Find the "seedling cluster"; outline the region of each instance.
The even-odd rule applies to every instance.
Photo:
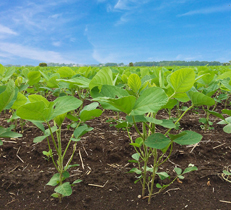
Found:
[[[107,121],[118,128],[126,131],[130,139],[130,146],[134,148],[134,153],[130,162],[135,165],[128,173],[135,173],[137,178],[136,183],[141,182],[141,197],[148,197],[149,204],[153,195],[162,191],[178,179],[184,179],[184,175],[198,169],[191,162],[186,169],[174,167],[175,176],[171,178],[168,172],[161,169],[163,164],[169,159],[176,144],[183,145],[191,145],[199,143],[203,136],[190,130],[180,130],[180,122],[187,112],[192,111],[199,114],[198,110],[203,110],[205,117],[199,119],[202,130],[212,129],[213,122],[209,119],[211,114],[223,120],[219,124],[225,124],[224,132],[231,133],[231,110],[225,109],[220,113],[216,113],[216,106],[224,100],[227,105],[231,88],[230,80],[231,76],[231,70],[227,67],[206,67],[182,68],[178,67],[171,69],[155,67],[151,68],[145,67],[129,67],[108,68],[78,67],[74,68],[64,67],[59,68],[53,67],[34,67],[6,68],[0,65],[1,84],[0,89],[0,111],[10,110],[13,114],[9,122],[14,122],[16,127],[19,118],[22,129],[26,121],[30,121],[42,131],[43,135],[34,138],[35,144],[46,139],[48,148],[43,154],[46,160],[52,160],[54,166],[57,171],[46,185],[55,186],[52,196],[58,198],[61,203],[63,197],[72,195],[72,186],[82,181],[78,179],[71,183],[65,180],[70,177],[68,170],[73,167],[78,167],[78,164],[71,164],[77,146],[82,136],[94,128],[87,126],[88,121],[100,116],[104,110],[112,110],[116,116]],[[13,125],[8,128],[0,127],[0,137],[19,138],[23,135],[12,131]],[[61,135],[63,128],[74,130],[65,147]],[[156,118],[161,110],[166,110],[170,119]],[[223,179],[230,181],[230,170],[223,170]],[[154,183],[157,176],[160,180],[169,179],[169,184]],[[162,126],[167,132],[160,133],[156,126]],[[135,140],[130,132],[136,132],[138,136]],[[69,149],[73,151],[69,157],[65,158]],[[66,119],[71,121],[70,125],[63,124]],[[121,118],[119,113],[123,113],[127,117]],[[230,115],[227,119],[221,114]],[[87,106],[85,100],[91,101]],[[49,100],[51,96],[56,100]],[[4,143],[0,139],[0,144]]]

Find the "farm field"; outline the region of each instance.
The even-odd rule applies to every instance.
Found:
[[[0,198],[2,209],[146,209],[229,209],[231,200],[230,194],[231,186],[229,177],[231,161],[230,124],[231,108],[230,99],[231,83],[230,85],[231,71],[230,67],[135,67],[105,68],[87,67],[69,68],[65,67],[5,68],[0,65],[1,83],[0,94],[1,112],[0,123],[1,127],[0,166]]]

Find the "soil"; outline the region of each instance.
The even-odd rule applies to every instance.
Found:
[[[184,116],[180,124],[181,130],[193,130],[203,135],[203,139],[198,145],[190,146],[186,146],[174,145],[174,150],[169,160],[163,166],[160,170],[167,171],[174,178],[173,168],[177,166],[183,169],[187,167],[190,163],[198,167],[198,171],[191,172],[185,175],[185,179],[175,182],[162,192],[154,196],[149,206],[147,199],[140,198],[141,192],[141,183],[133,184],[136,179],[136,175],[132,173],[126,173],[135,166],[128,161],[135,152],[130,143],[127,132],[109,125],[111,124],[105,121],[116,116],[110,111],[106,111],[98,118],[87,122],[88,125],[95,129],[83,136],[81,141],[77,145],[77,149],[73,159],[72,164],[80,163],[80,166],[69,169],[71,177],[66,180],[71,182],[77,179],[83,180],[82,182],[74,186],[72,195],[68,197],[64,197],[61,204],[56,198],[50,197],[54,191],[54,187],[45,185],[56,172],[51,160],[46,160],[42,152],[48,150],[47,141],[45,140],[38,144],[33,143],[33,138],[42,135],[41,131],[30,123],[26,123],[22,138],[14,139],[5,138],[3,144],[0,148],[0,209],[66,209],[70,210],[75,209],[82,210],[86,209],[93,210],[132,210],[136,209],[145,210],[151,210],[155,209],[160,210],[184,209],[195,210],[201,209],[206,210],[231,209],[231,184],[223,179],[221,174],[224,169],[231,164],[231,146],[230,135],[223,132],[223,125],[216,124],[219,120],[211,115],[210,120],[214,122],[213,126],[214,130],[205,131],[201,129],[198,119],[205,116],[203,111],[199,110],[199,114],[195,114],[192,110]],[[63,144],[66,144],[73,131],[65,127],[69,123],[66,119],[62,134],[62,138]],[[4,120],[10,117],[10,113],[1,113],[1,124],[5,127],[10,125]],[[157,114],[159,118],[167,118],[167,115],[163,110]],[[133,128],[130,133],[135,139],[137,135]],[[166,130],[158,126],[158,132],[163,132]],[[223,107],[219,106],[216,111],[220,112]],[[72,151],[71,148],[67,156],[67,161]],[[20,125],[16,128],[20,131]],[[156,182],[161,182],[157,178]]]

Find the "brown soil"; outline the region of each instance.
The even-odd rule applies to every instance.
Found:
[[[81,166],[70,169],[71,177],[66,180],[71,182],[79,178],[84,180],[73,188],[73,193],[70,197],[65,197],[61,203],[56,199],[50,196],[54,191],[54,187],[45,185],[56,172],[51,160],[45,160],[42,151],[48,151],[47,140],[37,144],[33,144],[33,138],[42,134],[39,129],[28,123],[24,126],[25,130],[22,138],[16,139],[4,139],[4,144],[0,148],[0,209],[76,209],[80,210],[84,209],[95,210],[125,210],[140,209],[145,210],[196,209],[221,210],[231,209],[231,204],[222,201],[231,201],[230,190],[231,192],[231,184],[222,179],[221,174],[225,166],[231,165],[231,146],[230,135],[223,132],[222,125],[217,125],[218,120],[212,115],[210,119],[214,122],[215,129],[207,132],[202,131],[198,122],[199,117],[204,117],[203,113],[197,115],[192,112],[188,113],[181,121],[181,128],[187,130],[192,130],[204,135],[202,140],[196,147],[191,147],[175,145],[174,151],[168,162],[163,166],[164,170],[174,176],[173,169],[176,165],[183,169],[191,163],[198,167],[198,171],[187,174],[181,184],[177,181],[164,191],[152,198],[152,204],[148,205],[147,199],[138,198],[141,193],[141,187],[140,183],[134,184],[135,178],[135,174],[126,173],[133,167],[132,163],[128,163],[134,151],[133,147],[129,145],[129,139],[126,131],[118,130],[113,126],[111,126],[105,121],[110,117],[114,117],[113,112],[105,111],[102,116],[87,123],[95,129],[84,135],[78,145],[76,153],[72,162],[73,164],[77,163]],[[73,132],[65,128],[62,133],[63,145],[67,142]],[[9,114],[1,114],[1,125],[8,126],[3,118],[9,118]],[[166,113],[160,112],[159,117],[167,117]],[[136,133],[131,129],[131,134],[135,137]],[[81,162],[80,155],[83,157]]]

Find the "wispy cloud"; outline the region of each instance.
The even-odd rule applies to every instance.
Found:
[[[92,55],[93,58],[100,63],[116,62],[117,60],[117,55],[114,53],[102,52],[98,51],[100,50],[94,49]]]
[[[212,7],[206,8],[195,10],[190,11],[183,14],[178,15],[179,17],[184,16],[194,15],[199,14],[208,14],[220,12],[230,11],[231,10],[231,6],[227,4],[225,5],[224,5],[217,7]]]
[[[202,55],[188,55],[178,54],[175,59],[178,60],[190,61],[193,60],[201,60],[202,59]]]
[[[57,42],[52,42],[52,45],[58,47],[62,46],[61,45],[61,42],[59,41],[55,41]]]
[[[0,35],[1,33],[5,34],[18,35],[16,32],[9,28],[0,24]]]
[[[0,52],[1,54],[4,52],[8,53],[11,57],[15,56],[25,58],[34,60],[39,61],[49,62],[62,63],[74,63],[74,62],[64,58],[59,53],[52,51],[47,51],[39,49],[28,47],[24,46],[19,44],[7,43],[0,42]]]
[[[137,7],[142,4],[144,4],[150,1],[148,0],[118,0],[114,7],[114,9],[125,10],[129,10]]]

